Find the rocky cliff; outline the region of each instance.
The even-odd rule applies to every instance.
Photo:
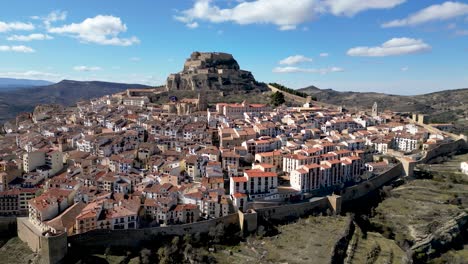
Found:
[[[180,73],[172,74],[167,78],[166,87],[168,91],[183,90],[214,90],[227,91],[250,90],[258,89],[262,90],[266,90],[265,86],[257,83],[251,72],[247,71],[241,70],[238,63],[231,54],[223,53],[205,52],[193,52],[190,57],[186,61],[183,69]]]

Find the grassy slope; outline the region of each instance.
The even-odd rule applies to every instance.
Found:
[[[417,179],[395,189],[390,192],[390,197],[384,200],[375,210],[375,216],[370,220],[374,225],[379,226],[394,233],[395,239],[400,246],[407,240],[413,243],[424,238],[439,228],[445,223],[461,213],[468,212],[468,181],[467,177],[462,175],[458,170],[460,162],[468,159],[468,154],[455,156],[452,160],[447,161],[442,164],[428,165],[422,166],[432,174],[433,179]]]
[[[369,232],[364,236],[361,230],[358,227],[349,245],[353,248],[352,251],[348,251],[349,255],[346,263],[365,263],[388,264],[404,263],[407,258],[405,252],[393,241],[383,237],[380,233]]]
[[[331,254],[333,247],[342,236],[346,230],[349,219],[346,217],[310,217],[307,219],[302,219],[293,224],[279,226],[280,234],[272,237],[256,238],[251,239],[236,246],[215,254],[216,260],[220,263],[322,263],[330,263]],[[228,252],[231,251],[232,255]]]
[[[7,243],[0,248],[0,262],[3,263],[13,264],[36,263],[40,263],[39,255],[38,256],[30,250],[30,248],[17,237],[15,237],[10,239]]]

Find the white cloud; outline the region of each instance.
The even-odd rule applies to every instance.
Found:
[[[425,52],[431,50],[431,46],[425,43],[421,39],[403,38],[392,38],[380,46],[372,47],[368,47],[364,46],[352,48],[347,51],[347,55],[352,56],[382,57],[385,56],[392,56],[409,54]]]
[[[402,66],[401,71],[405,72],[409,70],[409,67],[407,66],[404,67],[403,68]]]
[[[46,28],[50,28],[50,27],[53,22],[62,21],[66,20],[67,16],[67,12],[65,11],[56,10],[51,12],[48,15],[43,17],[39,16],[33,16],[30,18],[37,20],[42,20]]]
[[[306,57],[302,55],[293,55],[295,56],[290,56],[280,61],[279,60],[279,64],[284,65],[293,65],[305,62],[310,62],[314,61],[310,58]]]
[[[192,23],[197,20],[202,21],[207,21],[212,23],[233,22],[241,25],[254,24],[273,24],[278,26],[282,30],[288,30],[296,28],[297,25],[307,21],[312,20],[319,11],[318,0],[298,0],[294,1],[274,0],[259,0],[248,2],[241,2],[231,8],[227,8],[223,9],[218,6],[211,4],[215,1],[209,0],[197,0],[192,8],[182,11],[175,19],[185,23]]]
[[[44,21],[45,23],[50,25],[50,23],[58,21],[63,21],[65,20],[67,16],[67,12],[65,11],[55,10],[57,11],[52,11],[52,12],[48,14],[48,16],[44,18]]]
[[[341,15],[352,16],[360,12],[371,9],[384,9],[391,8],[406,1],[407,0],[368,0],[364,1],[360,0],[297,0],[293,1],[277,0],[265,0],[239,1],[223,8],[218,5],[214,4],[215,0],[196,0],[193,6],[189,9],[181,11],[173,18],[184,23],[188,26],[199,21],[206,21],[212,23],[216,23],[233,22],[241,25],[254,24],[272,24],[277,26],[279,30],[292,30],[296,29],[298,25],[317,18],[320,14],[330,13],[334,15]]]
[[[31,71],[17,72],[0,72],[0,76],[6,78],[16,78],[23,79],[21,78],[28,79],[36,79],[47,80],[56,81],[62,79],[62,78],[59,74],[45,72],[30,70]]]
[[[60,27],[50,28],[48,32],[52,33],[70,35],[85,43],[94,43],[102,45],[129,46],[140,43],[138,37],[120,38],[119,34],[127,31],[127,26],[123,23],[119,17],[100,15],[93,18],[88,18],[80,23],[74,23]]]
[[[194,22],[190,23],[187,23],[186,26],[191,29],[199,28],[197,27],[199,26],[198,22]]]
[[[366,1],[360,0],[326,0],[325,2],[329,6],[331,14],[337,15],[341,15],[352,16],[360,12],[365,11],[371,9],[390,9],[407,1],[405,0],[364,0]]]
[[[30,47],[21,45],[17,46],[9,46],[3,45],[1,46],[0,47],[0,52],[10,52],[27,53],[33,53],[36,51]]]
[[[34,25],[30,23],[16,22],[4,22],[0,21],[0,32],[18,31],[22,30],[23,31],[28,31],[36,29]]]
[[[141,58],[140,57],[132,57],[128,60],[135,62],[137,62],[141,61]]]
[[[76,71],[87,72],[94,71],[98,71],[102,69],[102,68],[95,66],[75,66],[73,69]]]
[[[337,67],[333,67],[317,69],[311,68],[303,68],[288,66],[286,67],[277,67],[273,69],[274,74],[275,73],[313,73],[326,74],[336,72],[343,72],[344,70],[343,68]]]
[[[329,55],[329,53],[320,53],[319,56],[322,57],[328,57]]]
[[[411,26],[425,23],[435,21],[441,21],[450,19],[461,16],[468,15],[468,4],[457,2],[448,1],[441,4],[432,5],[417,12],[408,16],[408,17],[403,19],[395,20],[382,24],[382,27],[387,28],[394,27]]]
[[[24,35],[13,35],[8,37],[7,40],[12,41],[20,41],[27,42],[35,40],[48,40],[53,39],[53,37],[49,35],[45,34],[41,34],[35,33],[36,34]]]

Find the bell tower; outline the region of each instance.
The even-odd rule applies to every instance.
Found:
[[[205,94],[201,95],[201,93],[198,93],[198,111],[204,111],[208,108],[207,99]]]
[[[372,116],[374,117],[378,116],[378,106],[377,102],[374,102],[372,109]]]

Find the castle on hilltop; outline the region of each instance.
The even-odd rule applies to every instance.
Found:
[[[190,57],[185,62],[183,70],[178,73],[172,74],[167,78],[166,87],[167,91],[186,90],[190,90],[194,91],[201,90],[222,90],[226,91],[245,90],[252,90],[261,87],[256,81],[251,72],[242,70],[237,62],[231,54],[214,52],[193,52]]]

